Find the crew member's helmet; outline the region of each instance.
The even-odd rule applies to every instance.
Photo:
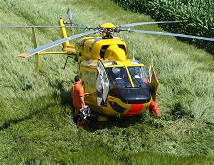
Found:
[[[121,69],[117,67],[114,67],[113,66],[112,71],[115,75],[119,75]]]

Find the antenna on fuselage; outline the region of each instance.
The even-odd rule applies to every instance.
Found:
[[[135,60],[135,50],[133,46],[133,60]]]

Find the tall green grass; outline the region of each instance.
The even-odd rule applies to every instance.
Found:
[[[213,84],[214,78],[212,56],[203,51],[179,42],[175,39],[170,37],[146,35],[133,33],[127,34],[123,33],[117,34],[129,43],[130,59],[135,51],[135,58],[148,65],[151,57],[153,58],[156,71],[160,83],[157,98],[157,103],[161,113],[161,118],[152,117],[147,112],[142,116],[124,119],[109,119],[109,122],[94,122],[84,129],[76,127],[71,120],[70,97],[70,90],[77,65],[73,60],[69,59],[66,69],[62,71],[66,57],[61,55],[45,56],[41,57],[41,73],[35,73],[35,65],[34,58],[24,59],[17,58],[17,54],[33,49],[31,29],[0,29],[0,71],[0,160],[1,164],[121,164],[209,164],[213,162],[214,141]],[[79,25],[85,25],[96,26],[101,23],[110,22],[117,24],[146,21],[151,21],[150,17],[123,10],[110,1],[93,1],[87,0],[83,2],[78,0],[68,1],[47,1],[35,0],[33,4],[30,0],[23,1],[19,0],[10,0],[1,2],[0,7],[1,25],[57,25],[60,17],[67,18],[66,11],[69,6],[72,10],[74,22]],[[36,31],[40,45],[59,39],[61,35],[58,29],[37,29]],[[145,27],[149,30],[161,30],[155,25]],[[52,50],[61,49],[60,45]]]

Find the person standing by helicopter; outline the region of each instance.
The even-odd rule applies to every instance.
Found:
[[[81,83],[81,79],[80,76],[76,75],[74,79],[75,82],[72,87],[71,91],[73,102],[73,104],[77,111],[81,110],[80,109],[85,107],[84,97],[85,95],[84,89]]]
[[[151,102],[149,106],[149,112],[154,115],[160,116],[160,112],[156,104],[156,102],[152,99],[151,98]]]
[[[83,123],[77,119],[79,118],[77,117],[79,112],[81,108],[85,108],[86,106],[84,100],[85,94],[84,89],[81,83],[81,79],[79,75],[76,75],[74,79],[75,82],[74,83],[71,90],[71,94],[73,103],[73,105],[75,108],[74,118],[75,124],[76,122],[78,126],[83,126]]]

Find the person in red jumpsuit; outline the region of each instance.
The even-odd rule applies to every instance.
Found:
[[[160,116],[160,112],[158,108],[157,107],[156,103],[152,98],[150,105],[149,106],[149,110],[151,114],[156,114],[154,115]]]

